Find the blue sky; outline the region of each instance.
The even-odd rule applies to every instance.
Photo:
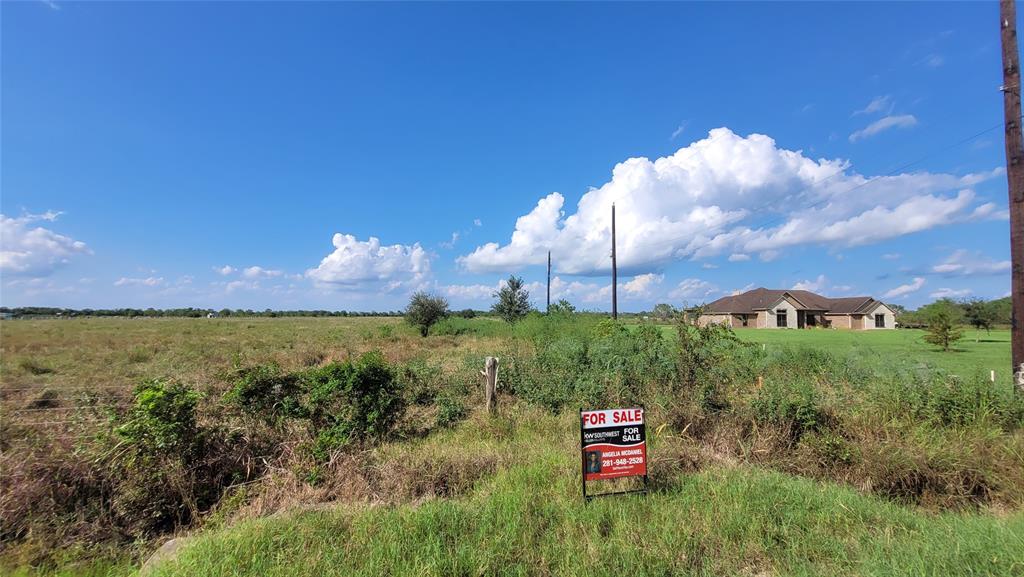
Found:
[[[76,3],[56,1],[0,5],[0,213],[0,304],[7,306],[394,309],[403,307],[411,291],[425,289],[447,296],[453,307],[487,307],[500,280],[515,272],[532,284],[536,304],[542,301],[546,250],[554,251],[555,294],[585,309],[609,309],[608,212],[613,201],[618,209],[621,308],[640,311],[658,302],[698,303],[753,286],[808,288],[832,296],[867,294],[912,308],[940,296],[1000,298],[1009,292],[1009,253],[997,3],[719,4],[590,4]]]

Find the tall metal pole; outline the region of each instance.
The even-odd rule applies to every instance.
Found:
[[[551,294],[551,252],[549,249],[548,253],[547,268],[547,303],[546,312],[550,314]]]
[[[1024,143],[1020,124],[1021,116],[1021,92],[1019,58],[1016,30],[1016,9],[1014,0],[1000,0],[1001,43],[1002,47],[1004,112],[1006,156],[1010,220],[1012,320],[1011,338],[1012,362],[1012,371],[1018,386],[1024,388]]]
[[[612,319],[617,321],[617,273],[616,250],[615,206],[614,203],[612,204],[611,225],[612,251],[611,250],[612,268]]]

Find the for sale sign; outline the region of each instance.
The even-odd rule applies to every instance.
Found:
[[[601,410],[581,411],[581,438],[584,482],[589,481],[631,476],[647,476],[647,461],[644,412],[643,408]]]

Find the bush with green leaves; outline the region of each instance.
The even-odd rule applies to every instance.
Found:
[[[685,391],[693,391],[705,384],[712,383],[716,386],[737,381],[752,382],[763,363],[763,354],[760,348],[753,344],[740,340],[729,327],[716,323],[701,326],[691,319],[682,318],[678,325],[677,356],[676,360],[677,374],[676,386],[671,389],[681,387]],[[673,390],[675,394],[681,391]]]
[[[447,392],[438,396],[437,401],[438,410],[435,423],[438,427],[445,428],[451,427],[467,417],[468,411],[462,399],[455,395]]]
[[[546,312],[550,315],[571,316],[576,312],[575,306],[565,299],[560,299],[549,306]]]
[[[448,317],[436,323],[430,331],[437,336],[459,336],[476,332],[474,323],[462,317]]]
[[[405,391],[405,395],[408,403],[416,405],[425,406],[432,404],[435,400],[445,381],[443,373],[439,364],[431,363],[426,357],[417,357],[402,365],[396,370],[396,376],[399,380],[401,388]]]
[[[114,523],[127,535],[143,537],[187,526],[218,502],[227,488],[261,473],[261,467],[253,465],[252,445],[215,426],[204,426],[197,422],[197,404],[203,396],[185,384],[150,379],[136,388],[132,406],[115,430],[121,440],[120,449],[101,458],[111,491],[110,506]]]
[[[187,385],[155,379],[144,382],[134,390],[134,403],[115,431],[128,442],[143,448],[149,452],[190,452],[197,441],[196,405],[201,398],[200,394]]]
[[[403,413],[406,403],[400,380],[379,352],[370,352],[363,355],[354,362],[335,362],[307,372],[304,379],[309,391],[307,412],[317,433],[318,444],[338,448],[353,442],[384,439]]]
[[[595,322],[571,323],[551,314],[536,321],[524,322],[533,354],[518,348],[504,352],[502,371],[502,383],[523,399],[556,412],[566,407],[593,407],[611,403],[640,403],[651,396],[656,384],[674,379],[676,369],[673,345],[656,326],[642,325],[631,330],[621,323],[607,319]]]
[[[237,370],[234,384],[227,396],[227,400],[242,409],[247,415],[265,420],[268,423],[277,423],[284,419],[304,416],[302,397],[304,390],[296,374],[283,372],[277,364],[269,364],[250,367]]]
[[[813,384],[802,381],[771,381],[765,384],[751,403],[755,419],[760,422],[788,426],[795,440],[807,432],[820,430],[826,424],[827,416],[822,407],[818,392]]]

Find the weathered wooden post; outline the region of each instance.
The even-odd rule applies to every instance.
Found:
[[[485,380],[485,397],[486,407],[488,414],[495,414],[497,407],[497,393],[496,393],[498,374],[498,359],[495,357],[486,357],[485,362],[485,369],[480,372]]]

